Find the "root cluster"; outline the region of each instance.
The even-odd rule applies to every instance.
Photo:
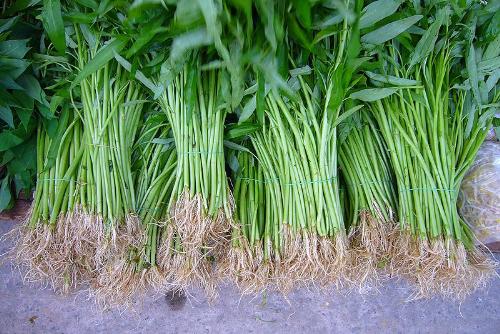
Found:
[[[451,240],[445,241],[440,239],[430,241],[416,238],[391,221],[387,222],[375,214],[365,211],[360,214],[360,222],[357,228],[350,233],[348,246],[347,238],[339,235],[332,239],[320,237],[307,231],[295,232],[285,227],[282,232],[282,252],[276,253],[272,245],[261,241],[252,247],[240,233],[229,251],[225,261],[219,264],[220,276],[226,277],[237,285],[243,294],[253,294],[268,290],[274,290],[286,294],[296,287],[353,287],[362,292],[379,286],[390,277],[401,277],[409,281],[415,289],[410,298],[426,298],[437,294],[448,298],[461,300],[477,289],[485,286],[495,273],[496,263],[479,249],[466,250],[464,246]]]
[[[171,288],[181,290],[191,286],[198,286],[204,289],[210,298],[215,298],[218,279],[216,274],[215,263],[220,261],[226,256],[228,247],[228,236],[231,225],[231,217],[227,212],[232,212],[232,206],[227,210],[220,208],[214,216],[207,215],[201,195],[190,196],[189,192],[185,190],[171,209],[171,218],[166,224],[163,238],[158,250],[158,266],[164,277],[161,281],[160,286],[167,285]]]
[[[223,208],[213,217],[206,216],[200,196],[190,198],[185,194],[173,206],[170,220],[164,223],[162,236],[158,246],[156,267],[138,266],[143,257],[147,237],[144,228],[137,217],[129,215],[121,225],[107,226],[100,217],[86,213],[81,209],[61,216],[53,226],[41,222],[32,227],[25,223],[15,230],[16,244],[11,253],[15,263],[25,268],[25,280],[51,286],[56,291],[64,293],[89,285],[91,294],[101,304],[107,306],[132,302],[136,296],[147,291],[150,286],[160,293],[169,290],[183,290],[193,286],[203,287],[210,299],[216,296],[216,288],[222,279],[228,279],[237,284],[243,294],[253,294],[268,290],[286,294],[296,287],[342,288],[345,284],[363,289],[379,285],[381,281],[391,276],[404,277],[416,288],[411,298],[422,298],[437,294],[461,300],[476,289],[484,286],[495,273],[496,263],[478,249],[466,249],[463,244],[443,239],[428,240],[417,238],[391,221],[385,221],[376,213],[365,211],[360,213],[358,227],[347,236],[339,232],[333,237],[322,237],[308,230],[294,230],[283,224],[279,247],[266,240],[260,240],[251,246],[240,231],[230,240],[231,219]]]
[[[347,238],[340,234],[332,238],[318,236],[316,233],[304,230],[294,232],[285,223],[281,235],[281,248],[279,252],[275,250],[270,240],[260,242],[252,247],[248,243],[240,234],[236,243],[229,251],[225,261],[220,264],[220,274],[236,283],[244,294],[251,294],[260,292],[265,290],[278,291],[285,294],[298,287],[310,287],[314,286],[322,288],[340,284],[345,274],[345,268],[347,252]]]
[[[131,303],[136,296],[146,291],[150,275],[147,269],[140,268],[139,264],[144,255],[144,247],[146,240],[146,233],[139,220],[136,216],[128,215],[125,220],[125,223],[115,227],[111,228],[111,236],[107,245],[101,250],[103,253],[101,266],[97,268],[96,275],[92,282],[90,291],[98,303],[104,306],[111,306]]]
[[[485,287],[490,278],[495,274],[496,263],[478,248],[466,250],[463,244],[450,240],[438,239],[429,241],[424,239],[416,238],[407,231],[396,229],[391,237],[391,247],[390,251],[391,259],[389,269],[391,274],[406,278],[415,286],[413,298],[425,298],[437,294],[453,299],[462,300],[468,295],[479,288]]]
[[[379,211],[372,212],[368,210],[364,210],[359,213],[359,223],[357,227],[352,229],[349,236],[349,260],[346,278],[352,287],[357,287],[359,291],[378,287],[386,277],[384,270],[388,264],[390,257],[389,253],[391,248],[390,242],[390,238],[396,226],[392,221],[386,221]]]
[[[145,233],[137,217],[129,216],[125,219],[125,223],[117,226],[106,226],[101,217],[87,213],[80,209],[76,209],[73,213],[61,215],[55,224],[51,225],[41,222],[32,227],[28,226],[27,220],[12,232],[15,239],[15,245],[10,254],[13,261],[24,270],[24,281],[50,286],[54,290],[61,293],[69,293],[79,289],[89,287],[90,293],[98,303],[105,307],[120,304],[129,303],[136,294],[146,290],[147,284],[150,274],[145,271],[137,272],[135,264],[142,255],[145,239]]]
[[[24,279],[28,282],[50,285],[56,291],[65,293],[77,288],[82,284],[87,284],[91,282],[97,270],[104,263],[107,244],[101,218],[83,213],[80,209],[72,213],[61,215],[55,224],[51,225],[41,222],[32,228],[26,222],[14,231],[15,246],[11,253],[15,263],[27,270]]]

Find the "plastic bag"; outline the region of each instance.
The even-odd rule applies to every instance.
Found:
[[[500,251],[500,142],[487,141],[481,147],[474,163],[466,175],[462,183],[458,203],[459,211],[463,219],[469,224],[476,236],[479,244],[483,244],[495,251]]]

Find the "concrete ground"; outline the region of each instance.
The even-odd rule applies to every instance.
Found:
[[[75,296],[62,296],[54,294],[51,290],[23,285],[20,274],[14,271],[10,265],[4,264],[0,269],[0,333],[207,333],[409,333],[500,333],[500,288],[499,279],[495,279],[488,289],[476,292],[461,305],[438,298],[429,300],[407,301],[410,290],[403,282],[389,282],[379,293],[340,295],[336,294],[326,295],[302,290],[291,294],[288,301],[277,295],[272,295],[240,298],[234,288],[228,287],[221,289],[219,299],[210,306],[199,292],[193,292],[193,298],[171,298],[163,296],[149,297],[130,310],[101,311],[82,294]],[[13,222],[0,221],[0,237],[14,226]],[[4,239],[0,244],[0,255],[10,247]]]

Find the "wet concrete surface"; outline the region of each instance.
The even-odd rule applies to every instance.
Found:
[[[354,293],[343,295],[337,293],[325,294],[313,291],[301,290],[291,293],[287,300],[276,294],[241,297],[232,286],[221,287],[219,298],[210,305],[199,291],[191,291],[189,297],[177,294],[168,294],[164,296],[150,296],[126,310],[101,310],[83,292],[72,296],[61,296],[48,289],[23,284],[22,275],[7,262],[0,266],[0,333],[199,333],[412,333],[500,333],[500,279],[496,278],[487,289],[476,292],[461,304],[439,298],[425,300],[407,301],[411,289],[402,281],[390,281],[381,289],[364,294]],[[12,229],[15,223],[11,221],[0,221],[0,237]],[[0,240],[0,254],[5,253],[10,246],[8,240]]]

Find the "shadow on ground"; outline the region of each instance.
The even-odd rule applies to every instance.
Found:
[[[56,295],[51,290],[23,285],[21,275],[7,263],[0,267],[0,333],[202,333],[414,333],[500,333],[500,288],[499,279],[495,279],[488,289],[476,292],[460,305],[438,298],[428,300],[406,301],[410,292],[403,282],[390,282],[378,292],[374,291],[364,295],[353,293],[346,295],[332,294],[328,295],[304,290],[293,292],[286,300],[280,295],[263,295],[241,298],[235,289],[229,286],[221,288],[219,299],[210,306],[199,291],[194,291],[190,297],[172,293],[162,296],[149,297],[129,310],[119,310],[101,311],[83,294],[71,297]],[[0,237],[13,228],[14,222],[0,220]],[[0,243],[0,255],[11,246],[3,239]]]

